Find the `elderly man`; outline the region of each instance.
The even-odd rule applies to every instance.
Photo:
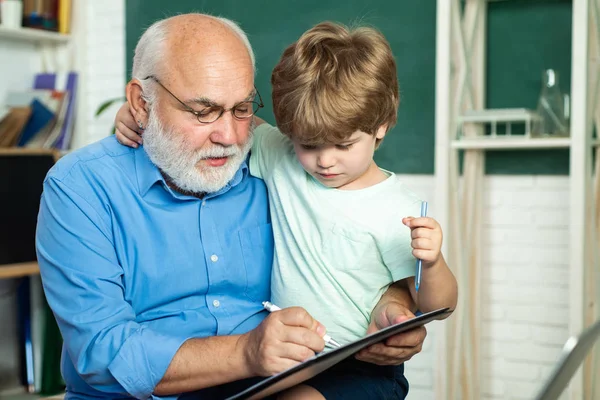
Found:
[[[271,375],[285,369],[323,349],[324,327],[301,308],[291,308],[266,316],[260,301],[268,299],[273,246],[265,186],[260,180],[249,176],[245,160],[251,145],[251,118],[262,104],[254,85],[254,56],[245,34],[231,21],[199,14],[189,14],[166,19],[151,26],[139,40],[134,60],[132,80],[127,89],[128,103],[141,128],[145,128],[144,149],[125,148],[112,137],[65,156],[49,173],[45,182],[37,233],[37,250],[45,291],[64,338],[62,370],[67,386],[67,398],[177,397],[180,393],[196,391],[201,398],[222,398],[253,382],[247,378]],[[426,332],[422,329],[398,336],[386,345],[376,345],[361,355],[361,359],[380,364],[401,363],[419,351]],[[373,323],[380,327],[410,315],[412,302],[406,289],[394,287],[389,289],[374,310]],[[222,110],[206,116],[193,109],[208,105]]]

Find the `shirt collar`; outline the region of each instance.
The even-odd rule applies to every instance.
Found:
[[[141,195],[145,196],[152,186],[158,182],[162,182],[164,187],[169,189],[167,184],[158,167],[154,164],[152,162],[143,148],[142,146],[134,150],[135,162],[138,187]],[[248,163],[249,155],[237,171],[232,179],[227,185],[217,192],[208,194],[207,197],[214,197],[226,192],[231,188],[236,186],[249,174]]]

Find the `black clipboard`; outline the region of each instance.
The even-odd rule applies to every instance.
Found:
[[[258,399],[278,392],[294,386],[311,378],[349,357],[354,355],[364,348],[376,343],[380,342],[396,334],[404,332],[428,323],[436,319],[442,318],[448,315],[453,311],[448,308],[444,308],[422,314],[416,317],[398,324],[393,325],[353,342],[336,349],[318,354],[302,363],[295,366],[276,375],[266,378],[258,383],[239,393],[227,399],[228,400]]]

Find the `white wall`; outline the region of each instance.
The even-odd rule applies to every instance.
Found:
[[[87,0],[81,2],[86,6],[80,10],[81,20],[86,21],[80,32],[77,55],[83,82],[79,107],[77,131],[73,145],[76,148],[92,143],[109,135],[112,129],[112,125],[118,104],[98,117],[94,116],[97,109],[105,101],[112,98],[124,96],[125,85],[127,80],[125,66],[125,0],[113,0],[93,1]]]
[[[568,178],[548,176],[488,176],[485,181],[484,196],[484,219],[483,242],[482,311],[485,315],[482,327],[482,399],[530,399],[550,372],[568,335]],[[411,388],[409,399],[434,399],[433,380],[436,364],[435,324],[430,330],[422,353],[407,363],[406,369]],[[434,199],[434,179],[430,176],[402,176],[408,185],[425,198]],[[435,217],[435,204],[431,204],[431,216]]]
[[[124,94],[125,79],[125,54],[124,0],[75,0],[73,36],[76,57],[75,62],[80,73],[80,85],[78,108],[78,117],[74,139],[74,147],[78,147],[100,139],[110,133],[115,111],[110,109],[102,118],[94,118],[95,109],[106,99]],[[16,302],[14,293],[15,281],[8,280],[0,281],[0,393],[18,386],[18,354],[16,330]],[[7,90],[19,90],[31,86],[34,74],[41,71],[41,58],[34,45],[26,42],[11,42],[0,40],[0,70],[11,79],[0,79],[0,95],[2,99]]]

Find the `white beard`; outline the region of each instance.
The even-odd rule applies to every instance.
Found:
[[[143,147],[152,162],[165,174],[167,179],[178,188],[183,191],[197,194],[218,192],[229,183],[245,159],[252,145],[252,133],[253,127],[251,126],[247,142],[241,146],[223,146],[215,144],[205,149],[194,149],[185,136],[171,128],[165,128],[154,112],[150,112],[148,124],[143,136]],[[201,166],[200,161],[209,158],[220,158],[228,157],[227,162],[221,167]]]

